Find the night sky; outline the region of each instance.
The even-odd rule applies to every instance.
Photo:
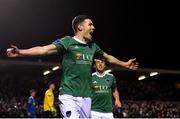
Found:
[[[154,68],[171,69],[180,70],[180,62],[179,54],[180,49],[178,41],[180,39],[176,29],[178,26],[178,16],[176,3],[161,2],[144,0],[79,0],[0,0],[0,60],[9,59],[6,55],[6,49],[12,44],[16,45],[20,48],[28,48],[33,46],[50,44],[57,39],[68,35],[73,36],[73,32],[71,26],[71,20],[77,15],[82,14],[86,14],[92,17],[96,29],[93,38],[102,49],[109,54],[111,54],[120,59],[125,60],[136,57],[139,63],[141,68]],[[57,56],[40,57],[44,61],[58,62]],[[33,58],[17,58],[24,60],[37,60],[39,57]]]

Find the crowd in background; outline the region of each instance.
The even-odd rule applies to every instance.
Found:
[[[123,104],[122,109],[122,113],[123,117],[146,117],[151,118],[149,117],[161,118],[165,117],[172,118],[170,117],[176,118],[180,118],[180,105],[179,98],[180,90],[175,88],[175,82],[166,80],[162,82],[157,80],[145,81],[118,80],[117,83],[118,89],[120,93],[122,104]],[[37,79],[33,77],[28,77],[6,75],[6,76],[1,77],[0,82],[0,117],[27,117],[27,102],[29,95],[29,89],[34,88],[37,90],[36,103],[37,107],[36,112],[38,117],[43,117],[43,98],[45,91],[47,88],[46,83],[46,79],[42,80],[43,79]],[[55,92],[56,102],[56,106],[59,111],[58,102],[58,89],[57,87]],[[119,116],[115,113],[115,118]],[[61,77],[57,77],[58,80]],[[113,111],[116,112],[116,110]]]
[[[180,116],[180,102],[176,102],[162,101],[134,101],[130,100],[132,101],[123,101],[123,115],[124,117],[128,117],[132,118],[139,117],[144,118],[142,117],[151,118],[179,118]]]
[[[164,101],[141,101],[127,100],[123,100],[122,103],[123,103],[122,114],[124,118],[130,118],[139,117],[144,118],[142,117],[151,118],[180,118],[180,102]],[[23,117],[28,117],[27,112],[27,97],[12,97],[10,98],[0,99],[0,117],[20,117],[25,118]],[[42,101],[40,101],[40,98],[36,98],[37,103],[38,102],[36,107],[37,107],[36,111],[37,117],[43,117],[43,108]],[[114,115],[115,117],[119,117],[118,114],[114,113],[116,115]],[[58,108],[58,105],[56,105],[56,108]],[[116,111],[115,109],[114,112]],[[1,94],[0,96],[2,96]],[[58,115],[60,115],[59,113]]]

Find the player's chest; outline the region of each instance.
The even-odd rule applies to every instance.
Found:
[[[110,89],[111,88],[113,83],[112,79],[108,78],[101,78],[97,77],[99,78],[94,78],[92,81],[92,85],[94,89],[98,89],[96,88],[101,89]]]
[[[93,59],[94,53],[95,55],[95,50],[91,47],[83,45],[71,45],[69,48],[69,54],[74,58],[77,60],[88,60],[92,61]]]

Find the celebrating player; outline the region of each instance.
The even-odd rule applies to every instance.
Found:
[[[91,100],[91,69],[93,58],[95,54],[102,56],[109,62],[113,64],[134,70],[138,68],[138,63],[134,61],[137,59],[131,59],[126,62],[119,60],[113,56],[109,55],[101,50],[97,44],[92,40],[92,36],[95,28],[92,21],[90,17],[86,15],[80,15],[75,17],[72,21],[72,27],[76,36],[72,36],[74,37],[67,36],[63,38],[57,40],[49,45],[43,46],[39,46],[27,49],[20,49],[15,46],[10,46],[13,48],[7,49],[7,55],[10,57],[33,56],[37,56],[48,55],[58,53],[63,56],[62,64],[63,68],[63,79],[61,83],[59,99],[61,102],[60,108],[65,119],[66,118],[90,118]]]

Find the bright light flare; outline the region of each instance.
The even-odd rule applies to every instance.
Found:
[[[143,80],[147,77],[144,75],[142,75],[138,77],[138,80]]]
[[[61,67],[58,66],[56,66],[52,68],[53,71],[57,70]]]

